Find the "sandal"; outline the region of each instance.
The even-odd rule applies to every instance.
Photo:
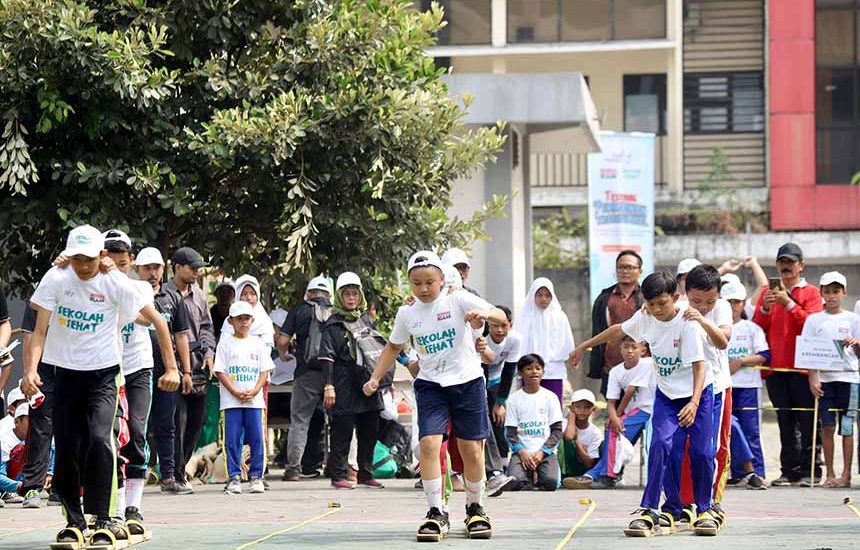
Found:
[[[481,505],[477,503],[472,503],[466,508],[467,516],[465,523],[465,527],[468,537],[474,539],[489,539],[492,535],[492,527],[490,518],[485,512]]]
[[[633,514],[641,513],[639,517],[631,521],[627,528],[624,529],[625,536],[632,537],[650,537],[657,534],[658,528],[660,524],[660,516],[654,511],[645,509],[641,509],[634,512]]]
[[[429,510],[424,520],[419,526],[417,534],[417,542],[440,542],[447,534],[449,530],[449,521],[446,513],[442,513],[435,507]]]
[[[55,538],[55,542],[50,545],[53,550],[77,550],[85,547],[85,541],[88,535],[86,528],[82,529],[77,526],[69,524],[58,532]]]
[[[696,535],[701,536],[716,536],[721,529],[724,520],[716,512],[711,509],[709,509],[699,515],[693,525]]]

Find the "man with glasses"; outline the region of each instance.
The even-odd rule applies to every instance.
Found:
[[[640,255],[635,250],[622,250],[616,258],[616,273],[617,283],[603,290],[594,303],[592,313],[592,335],[597,335],[613,324],[620,324],[632,317],[635,312],[639,310],[644,302],[639,285],[643,261]],[[606,396],[609,371],[615,366],[623,362],[619,341],[595,347],[591,352],[588,377],[601,380],[601,393]]]

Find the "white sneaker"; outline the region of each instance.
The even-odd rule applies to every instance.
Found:
[[[490,478],[487,482],[486,489],[487,495],[490,497],[495,497],[501,495],[504,491],[512,489],[516,482],[516,478],[500,473]]]
[[[250,486],[249,493],[265,493],[265,486],[261,478],[252,478],[250,481]]]
[[[225,487],[225,493],[230,494],[241,494],[242,492],[241,481],[240,477],[236,476],[229,481]]]

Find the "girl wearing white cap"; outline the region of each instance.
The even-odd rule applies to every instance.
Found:
[[[251,275],[246,274],[239,277],[234,284],[235,292],[234,302],[239,301],[243,301],[249,303],[254,310],[254,321],[249,334],[258,338],[266,345],[273,349],[275,344],[274,337],[275,332],[267,311],[260,301],[260,285],[257,279]],[[222,329],[222,334],[233,334],[234,330],[232,325],[225,319]]]
[[[542,277],[534,280],[529,290],[525,304],[521,312],[515,318],[513,327],[522,335],[521,354],[536,354],[541,356],[547,364],[541,385],[557,395],[559,403],[563,405],[563,384],[567,377],[566,361],[575,347],[571,328],[567,316],[563,311],[555,292],[553,282],[546,278]]]
[[[327,322],[321,339],[319,359],[326,374],[326,384],[324,388],[324,404],[331,416],[331,486],[337,489],[351,489],[355,486],[347,479],[349,449],[354,431],[357,438],[357,485],[380,490],[384,486],[373,477],[373,456],[379,428],[379,411],[383,408],[380,394],[364,395],[362,387],[369,377],[359,339],[365,337],[374,338],[373,323],[367,312],[367,305],[360,278],[355,273],[346,272],[337,277],[331,318]]]
[[[418,300],[414,305],[402,307],[398,310],[388,344],[383,350],[373,374],[364,387],[365,395],[372,395],[404,346],[412,339],[419,357],[419,373],[414,385],[417,404],[420,446],[420,465],[424,491],[429,510],[418,530],[418,541],[439,541],[447,534],[449,527],[448,516],[443,507],[443,483],[439,457],[443,436],[448,433],[449,419],[463,459],[466,495],[466,532],[470,538],[489,538],[492,533],[491,523],[482,506],[485,483],[483,444],[490,430],[483,370],[475,346],[472,330],[481,327],[486,320],[498,323],[506,322],[505,313],[469,292],[444,293],[443,263],[434,252],[422,251],[413,254],[408,263],[407,269],[412,291]]]

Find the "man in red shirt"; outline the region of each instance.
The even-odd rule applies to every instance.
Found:
[[[758,301],[753,321],[762,327],[766,334],[772,356],[771,365],[778,368],[794,369],[796,337],[800,335],[808,315],[823,310],[822,298],[817,287],[808,284],[801,275],[805,266],[802,251],[797,244],[787,243],[779,248],[776,263],[782,284],[775,288],[767,288]],[[781,476],[771,482],[772,486],[799,485],[809,487],[815,482],[809,478],[813,448],[813,413],[814,399],[809,389],[807,377],[804,373],[778,372],[765,374],[768,393],[774,408],[802,408],[808,410],[802,411],[779,410],[777,414],[781,446],[780,456]],[[815,477],[820,478],[820,465],[816,448]]]

